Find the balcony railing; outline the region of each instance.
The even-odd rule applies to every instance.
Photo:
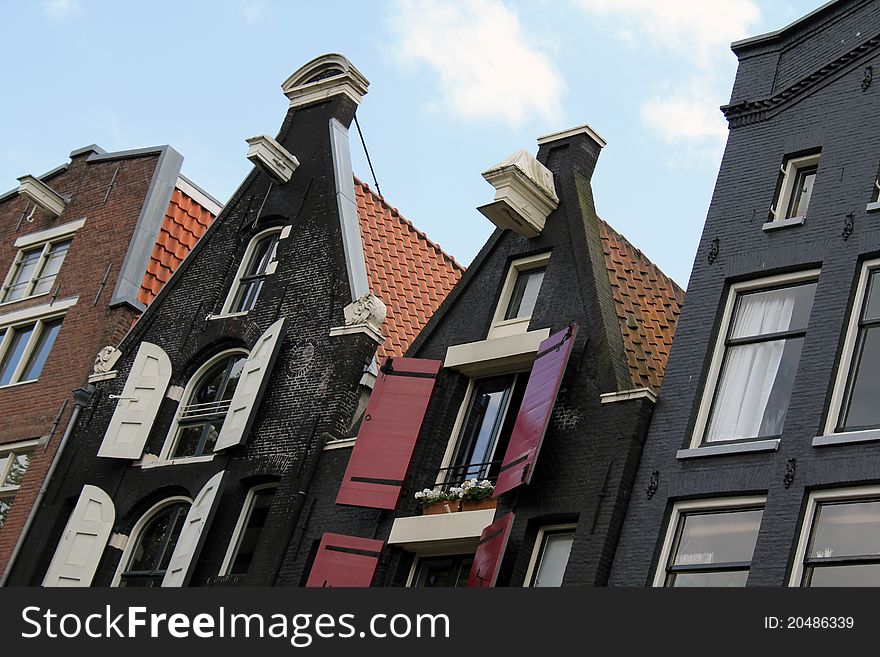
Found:
[[[486,461],[488,462],[466,464],[451,466],[440,469],[437,480],[436,485],[445,490],[461,484],[465,481],[471,479],[477,479],[479,480],[488,479],[493,482],[497,476],[497,472],[501,464],[501,460]]]
[[[225,416],[229,409],[231,403],[231,399],[212,402],[189,404],[182,409],[179,418],[180,421],[188,421],[204,419],[211,419]]]

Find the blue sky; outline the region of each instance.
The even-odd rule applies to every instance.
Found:
[[[6,100],[0,104],[0,191],[15,187],[17,176],[42,173],[65,161],[68,151],[93,142],[113,151],[169,143],[184,155],[184,173],[224,202],[248,172],[245,137],[276,133],[287,107],[279,84],[303,63],[324,52],[345,53],[372,83],[357,115],[385,198],[461,262],[469,263],[493,228],[474,208],[492,199],[493,191],[479,173],[523,147],[535,153],[537,136],[586,123],[608,139],[593,180],[598,212],[681,284],[686,285],[727,133],[718,106],[727,102],[737,62],[728,45],[733,40],[777,29],[823,4],[822,0],[329,0],[314,2],[271,0],[152,1],[52,0],[7,3],[4,7],[5,33],[0,46]],[[353,129],[352,147],[356,174],[373,182]]]

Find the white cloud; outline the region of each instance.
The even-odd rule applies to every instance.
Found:
[[[241,6],[241,12],[245,22],[251,25],[255,24],[262,16],[266,7],[265,3],[261,0],[245,0]]]
[[[513,127],[534,116],[554,122],[561,119],[561,101],[565,84],[546,50],[531,44],[516,12],[499,0],[396,0],[389,22],[395,40],[393,55],[403,66],[425,65],[436,74],[438,98],[430,102],[436,109],[448,111],[463,120],[486,119],[501,119]]]
[[[44,9],[49,18],[56,20],[62,20],[80,11],[81,7],[78,0],[48,0],[44,5]]]
[[[707,66],[720,54],[727,54],[729,44],[733,41],[750,35],[750,28],[760,19],[760,10],[753,0],[634,0],[575,0],[580,7],[589,12],[609,17],[618,16],[626,21],[626,26],[619,31],[620,36],[631,42],[667,49],[688,56],[695,66]]]

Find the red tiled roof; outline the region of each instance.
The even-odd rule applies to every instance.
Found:
[[[660,387],[684,297],[684,291],[625,238],[604,221],[600,220],[600,234],[607,268],[623,337],[627,360],[635,387],[648,387],[658,392]]]
[[[165,215],[163,223],[144,276],[138,298],[144,305],[149,305],[198,240],[211,224],[215,217],[201,205],[179,189],[175,188]]]
[[[387,315],[384,327],[386,342],[376,350],[378,359],[401,356],[443,301],[462,275],[464,268],[397,211],[371,190],[369,186],[355,177],[355,190],[370,289],[386,303]]]

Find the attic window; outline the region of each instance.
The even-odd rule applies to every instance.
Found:
[[[774,202],[770,210],[769,220],[764,226],[764,230],[772,230],[778,228],[795,225],[802,225],[806,218],[811,200],[818,170],[820,157],[819,152],[810,155],[795,157],[788,157],[780,169],[780,174]]]
[[[880,167],[878,170],[872,190],[871,201],[867,204],[866,211],[871,212],[880,211]]]
[[[311,84],[322,80],[341,75],[344,74],[342,70],[338,68],[330,68],[316,74],[308,79],[304,84]]]

